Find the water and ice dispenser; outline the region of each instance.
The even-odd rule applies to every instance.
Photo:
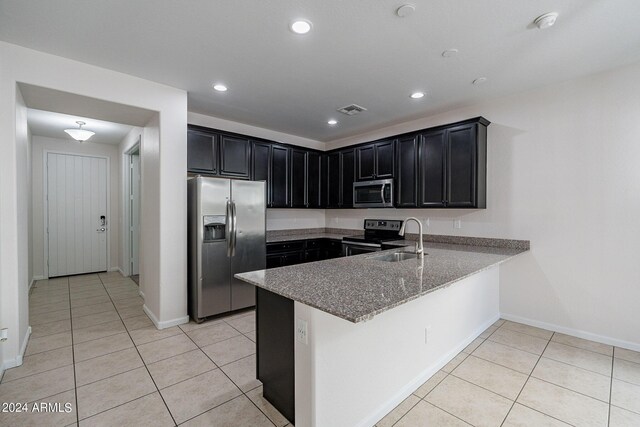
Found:
[[[204,233],[203,240],[205,242],[209,241],[226,240],[226,215],[204,215],[203,218]]]

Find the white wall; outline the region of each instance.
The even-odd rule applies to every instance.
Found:
[[[412,215],[431,220],[427,233],[522,239],[531,240],[531,252],[505,265],[501,270],[501,312],[518,320],[640,350],[640,325],[637,314],[640,297],[640,264],[637,259],[640,249],[640,170],[638,166],[640,125],[640,63],[608,72],[484,103],[343,140],[330,143],[329,149],[483,115],[492,122],[488,129],[488,197],[486,210],[326,210],[326,226],[331,227],[360,228],[363,217],[401,218]],[[454,230],[451,223],[454,218],[462,219],[462,229]],[[408,231],[416,232],[413,223]]]
[[[109,260],[108,269],[112,271],[120,268],[120,238],[121,234],[120,215],[121,188],[119,180],[120,174],[120,164],[118,154],[118,146],[106,144],[86,143],[81,144],[66,139],[37,136],[32,137],[32,186],[33,220],[32,255],[34,266],[34,278],[39,279],[44,278],[45,267],[44,252],[44,225],[46,218],[44,207],[43,195],[45,180],[43,165],[44,150],[70,154],[107,157],[109,161],[109,210],[107,222],[109,242]]]
[[[141,155],[147,162],[155,162],[152,175],[146,180],[145,191],[152,188],[154,197],[147,198],[143,209],[159,213],[157,221],[142,230],[142,239],[157,249],[152,253],[146,253],[142,262],[155,273],[147,275],[152,281],[145,285],[148,292],[156,294],[156,302],[148,307],[158,325],[163,327],[187,321],[186,286],[186,191],[184,183],[186,176],[186,147],[187,97],[184,91],[124,74],[9,44],[0,41],[0,159],[0,236],[0,264],[1,325],[10,328],[11,339],[4,344],[3,355],[4,361],[15,360],[19,351],[19,326],[24,330],[18,319],[28,316],[25,298],[19,297],[19,288],[25,295],[28,284],[28,251],[24,242],[28,241],[28,213],[29,191],[21,192],[21,182],[29,182],[28,157],[21,150],[21,130],[16,128],[16,112],[20,109],[16,84],[20,82],[158,112],[156,123],[158,142],[143,148]]]

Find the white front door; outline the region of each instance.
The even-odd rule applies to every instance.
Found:
[[[63,154],[47,153],[47,188],[48,276],[52,277],[103,271],[107,270],[107,159],[101,158]]]

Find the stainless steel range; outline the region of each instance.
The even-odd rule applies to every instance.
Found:
[[[348,236],[343,237],[342,242],[344,256],[349,256],[372,252],[380,251],[382,247],[382,242],[403,239],[398,235],[403,223],[403,220],[364,219],[364,234],[360,235]]]

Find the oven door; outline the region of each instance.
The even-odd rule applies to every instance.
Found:
[[[353,187],[354,207],[359,208],[384,207],[393,207],[393,179],[388,179],[386,180],[382,180],[359,182],[354,182]]]
[[[347,242],[343,242],[343,256],[349,256],[362,254],[374,252],[381,251],[381,245],[374,243],[361,243]]]

